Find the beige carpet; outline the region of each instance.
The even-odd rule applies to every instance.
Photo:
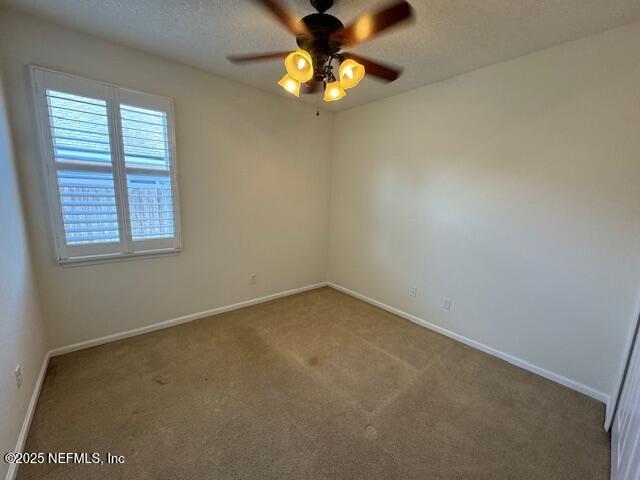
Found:
[[[51,361],[25,450],[33,452],[94,452],[124,455],[124,465],[28,465],[20,467],[18,479],[492,479],[608,479],[610,447],[608,435],[602,431],[604,406],[584,396],[331,289],[325,288],[56,358]]]

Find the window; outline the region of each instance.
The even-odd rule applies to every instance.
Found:
[[[58,260],[62,263],[174,252],[180,249],[180,228],[173,123],[173,105],[170,99],[129,90],[111,85],[32,66],[35,99],[52,214]]]

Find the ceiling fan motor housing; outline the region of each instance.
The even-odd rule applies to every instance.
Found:
[[[320,13],[324,13],[327,10],[333,6],[333,0],[311,0],[310,2],[313,7]]]
[[[310,34],[297,35],[297,43],[300,48],[309,52],[313,58],[314,66],[314,74],[317,79],[322,79],[324,66],[328,60],[342,48],[342,42],[331,37],[332,34],[344,27],[343,23],[337,18],[331,15],[323,13],[316,13],[305,16],[302,21]],[[311,3],[323,3],[322,0],[315,0]],[[329,1],[324,3],[333,3]]]

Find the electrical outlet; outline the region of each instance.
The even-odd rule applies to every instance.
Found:
[[[17,386],[17,388],[20,388],[22,383],[22,379],[21,366],[19,365],[17,365],[14,372]]]
[[[257,274],[253,273],[250,278],[251,284],[252,285],[256,285],[257,283]]]
[[[417,288],[415,287],[411,287],[409,291],[409,295],[412,297],[416,297],[417,295]]]
[[[451,299],[447,297],[446,296],[443,300],[443,309],[447,310],[451,310]]]

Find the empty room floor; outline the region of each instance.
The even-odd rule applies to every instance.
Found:
[[[113,465],[21,465],[18,479],[380,479],[606,479],[609,473],[609,436],[602,430],[604,406],[587,397],[414,324],[328,287],[51,359],[25,450],[29,452],[96,452],[125,456],[125,463]]]

